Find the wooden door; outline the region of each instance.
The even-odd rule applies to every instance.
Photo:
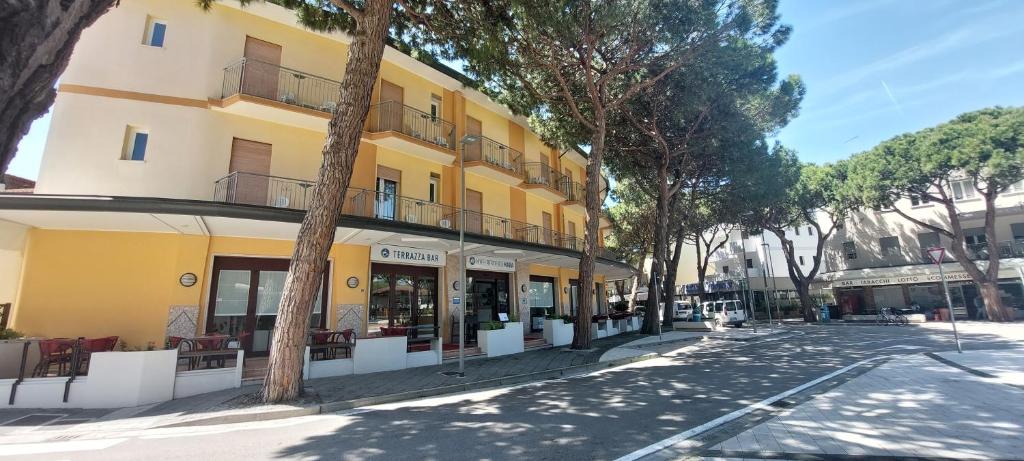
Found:
[[[577,189],[574,184],[573,175],[572,171],[566,167],[565,172],[565,188],[564,192],[567,196],[567,201],[575,201],[579,200],[576,193]]]
[[[484,141],[482,137],[482,122],[472,117],[466,116],[466,135],[481,137],[481,139],[477,142],[465,145],[466,161],[476,161],[481,160],[482,145]]]
[[[552,215],[546,212],[542,212],[542,239],[543,243],[551,245],[552,241]]]
[[[576,249],[576,242],[575,237],[577,237],[576,231],[576,227],[575,222],[571,221],[567,221],[567,233],[570,238],[567,242],[565,246],[572,249]]]
[[[380,115],[381,131],[397,131],[404,132],[403,125],[404,89],[400,86],[394,84],[382,79],[380,91]]]
[[[234,183],[227,192],[229,197],[233,197],[233,202],[258,205],[266,205],[273,204],[281,206],[289,206],[294,204],[283,204],[271,203],[268,198],[270,165],[273,145],[244,139],[234,138],[232,144],[231,155],[229,165],[229,173],[236,173]],[[287,200],[288,196],[284,193],[283,197]],[[287,191],[278,191],[282,193]]]
[[[246,36],[244,55],[246,62],[243,70],[242,81],[242,93],[263,98],[275,100],[284,100],[288,102],[295,103],[297,96],[294,89],[286,89],[279,94],[280,66],[282,49],[280,45]]]
[[[478,233],[482,233],[483,222],[482,217],[482,193],[471,189],[466,189],[466,202],[465,207],[467,211],[466,220],[466,231]]]
[[[540,161],[541,165],[539,173],[542,183],[550,187],[556,187],[557,185],[552,182],[553,178],[552,177],[553,175],[549,173],[550,169],[549,158],[546,154],[540,154]]]

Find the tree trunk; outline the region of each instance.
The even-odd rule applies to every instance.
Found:
[[[818,322],[818,311],[810,294],[810,281],[803,281],[799,283],[794,283],[800,300],[803,319],[806,322]]]
[[[321,280],[357,155],[361,132],[371,101],[371,95],[381,62],[392,6],[388,0],[368,0],[356,28],[339,94],[338,111],[329,123],[327,139],[323,151],[323,160],[307,211],[300,227],[281,299],[269,355],[268,369],[261,395],[265,402],[278,402],[295,399],[301,394],[303,358],[309,318]]]
[[[664,281],[665,267],[665,258],[667,254],[669,218],[668,205],[669,200],[668,185],[668,170],[669,164],[667,156],[663,155],[659,159],[657,174],[658,191],[656,198],[656,207],[654,245],[652,275],[656,272]],[[663,309],[661,331],[671,330],[672,326],[671,303],[662,292],[662,285],[653,281],[649,286],[660,291],[656,302],[649,303],[649,313],[653,314],[652,319],[658,319],[658,309]],[[650,334],[658,333],[655,331],[646,331]],[[663,303],[664,307],[659,306],[658,303]]]
[[[628,309],[630,312],[634,312],[636,305],[636,299],[635,301],[637,291],[640,287],[641,273],[639,273],[633,277],[631,292],[630,291],[631,295],[628,304]]]
[[[607,125],[605,116],[601,108],[596,107],[594,124],[596,128],[591,137],[591,150],[587,160],[585,193],[587,220],[585,228],[584,250],[579,265],[580,294],[578,316],[575,323],[575,333],[571,349],[589,349],[591,345],[591,326],[593,311],[592,295],[594,290],[595,257],[598,247],[597,242],[599,231],[599,212],[601,208],[600,190],[601,166],[603,158]]]
[[[83,30],[92,24],[115,4],[115,0],[0,0],[0,62],[0,179],[15,155],[20,140],[28,131],[32,122],[47,112],[56,97],[55,83],[67,66],[73,49]]]
[[[990,282],[978,285],[980,293],[984,302],[985,313],[990,321],[999,322],[1008,322],[1015,319],[1011,318],[1007,309],[1003,308],[997,283]]]

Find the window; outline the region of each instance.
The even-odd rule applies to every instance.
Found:
[[[918,233],[918,241],[921,248],[924,249],[936,247],[940,246],[940,241],[938,232],[924,232],[922,233]]]
[[[805,266],[804,256],[800,255],[802,256],[797,257],[799,258],[799,265],[803,266],[804,264]]]
[[[794,231],[795,235],[799,236],[800,235],[799,228],[800,227],[794,227]]]
[[[436,121],[440,116],[442,100],[441,97],[433,94],[431,96],[430,113],[432,121]]]
[[[975,194],[975,190],[971,180],[959,180],[950,182],[953,196],[955,200],[968,200],[974,198]]]
[[[431,173],[429,182],[428,191],[428,201],[434,203],[438,203],[440,194],[440,180],[439,176],[435,173]]]
[[[929,203],[928,195],[924,194],[916,195],[910,197],[912,206],[917,206],[927,204]]]
[[[127,129],[121,158],[124,160],[144,161],[148,140],[148,132],[138,128],[129,126]]]
[[[843,242],[843,247],[846,258],[850,260],[857,259],[857,255],[855,242],[851,241]]]
[[[882,255],[898,255],[900,251],[898,237],[894,236],[888,236],[886,237],[882,237],[879,239],[879,243]]]
[[[754,267],[753,262],[754,261],[750,258],[747,258],[746,261],[746,266],[749,270],[750,269]]]
[[[722,266],[722,273],[725,274],[729,274],[729,266],[725,265],[726,266]]]
[[[1024,223],[1011,223],[1011,230],[1014,242],[1020,242],[1024,241]]]
[[[813,227],[812,226],[808,226],[807,229],[807,233],[809,236],[813,236],[814,235],[813,231]]]
[[[985,234],[985,230],[982,226],[977,228],[964,229],[965,241],[966,245],[985,245],[987,242],[987,238]]]
[[[167,26],[165,21],[149,17],[147,21],[143,43],[145,45],[156,47],[163,47],[164,43]]]

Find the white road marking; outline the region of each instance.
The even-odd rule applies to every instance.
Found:
[[[695,427],[633,452],[619,458],[615,461],[633,461],[661,450],[683,442],[695,436],[736,419],[757,410],[767,408],[773,403],[795,394],[868,363],[883,358],[879,356],[863,360],[771,397],[703,424]]]
[[[7,456],[19,456],[39,454],[80,451],[101,450],[109,448],[127,440],[126,438],[119,438],[117,439],[110,439],[54,442],[11,444],[7,444],[0,446],[0,457]]]

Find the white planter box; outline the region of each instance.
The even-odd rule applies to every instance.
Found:
[[[520,353],[524,351],[524,345],[523,326],[522,322],[507,322],[502,330],[478,330],[478,344],[482,351],[489,357]]]
[[[435,338],[430,341],[431,349],[426,351],[408,352],[406,359],[406,368],[411,368],[423,366],[440,365],[442,361],[442,349],[440,339]]]
[[[689,331],[713,331],[715,328],[715,321],[702,321],[700,322],[673,322],[673,326],[675,329]]]
[[[19,339],[17,340],[4,340],[0,341],[0,379],[17,378],[20,369],[21,359],[23,353],[26,340]],[[26,362],[25,371],[25,377],[30,377],[34,367],[39,361],[39,347],[37,343],[33,342],[29,346]]]
[[[571,323],[566,324],[561,318],[557,319],[545,319],[544,322],[543,332],[545,341],[555,347],[571,344],[574,337],[574,325]]]
[[[407,360],[407,336],[395,336],[394,337],[360,338],[353,350],[354,374],[360,374],[405,369]]]
[[[638,316],[632,316],[627,321],[627,326],[626,331],[638,331],[640,328],[640,324]]]
[[[592,338],[603,338],[608,336],[608,332],[607,328],[608,320],[593,322],[591,324],[592,334]]]

